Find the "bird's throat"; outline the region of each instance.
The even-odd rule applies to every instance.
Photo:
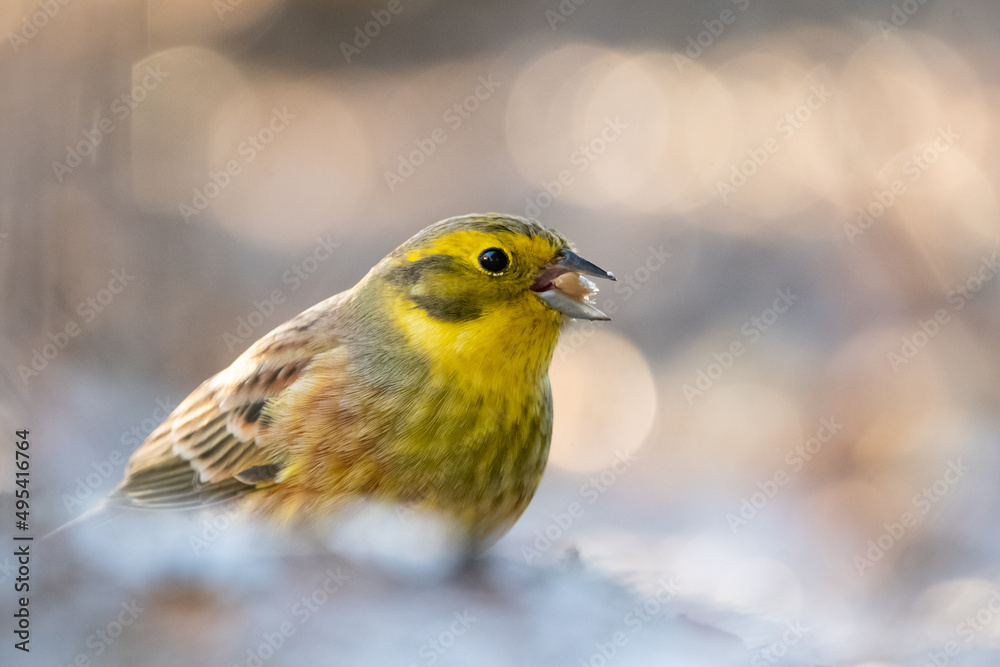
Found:
[[[495,310],[485,309],[480,317],[467,321],[441,321],[407,300],[399,298],[393,302],[394,318],[411,348],[427,359],[435,379],[468,384],[465,388],[478,394],[490,389],[502,392],[537,386],[545,377],[554,352],[563,318],[556,312],[538,306],[531,301]]]

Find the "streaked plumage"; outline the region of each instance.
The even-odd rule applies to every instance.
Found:
[[[571,252],[565,237],[533,221],[490,213],[454,218],[431,225],[384,258],[353,288],[313,306],[261,338],[226,369],[203,383],[154,431],[130,459],[125,478],[111,499],[114,503],[137,507],[194,507],[237,497],[262,516],[284,521],[327,515],[356,497],[412,504],[438,511],[458,523],[474,543],[485,542],[507,530],[529,503],[544,470],[554,417],[547,371],[566,314],[593,319],[607,319],[578,293],[558,288],[560,281],[584,273],[614,278]],[[505,254],[510,264],[497,274],[482,267],[501,265]]]

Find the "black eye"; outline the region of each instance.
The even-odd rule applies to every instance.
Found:
[[[510,261],[506,252],[499,248],[487,248],[479,255],[478,260],[481,267],[488,272],[495,274],[501,273],[508,268]]]

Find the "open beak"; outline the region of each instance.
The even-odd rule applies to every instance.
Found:
[[[598,291],[596,285],[584,276],[590,276],[615,280],[615,276],[569,250],[562,250],[551,263],[540,272],[531,288],[537,296],[554,309],[572,318],[591,320],[611,320],[608,316],[593,305],[590,300],[591,296]]]

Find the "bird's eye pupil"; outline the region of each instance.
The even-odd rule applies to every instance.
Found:
[[[509,265],[509,258],[506,252],[499,248],[488,248],[479,255],[479,262],[481,267],[485,270],[491,273],[502,273]]]

